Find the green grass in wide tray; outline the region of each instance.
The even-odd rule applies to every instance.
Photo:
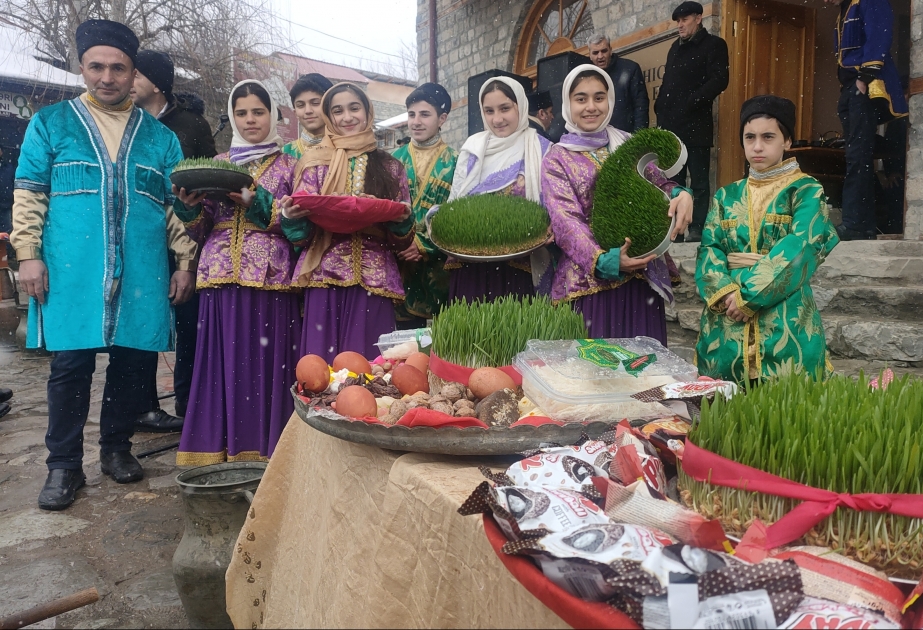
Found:
[[[573,311],[569,304],[553,305],[547,297],[503,297],[491,302],[475,301],[471,304],[457,299],[434,318],[432,326],[432,352],[444,360],[470,368],[507,366],[511,364],[515,355],[524,350],[528,340],[560,340],[585,339],[588,334],[582,315]]]
[[[823,383],[802,374],[790,374],[756,387],[744,395],[703,405],[700,424],[689,434],[689,440],[700,447],[731,460],[804,484],[841,493],[897,493],[920,494],[923,490],[921,447],[923,432],[923,381],[907,375],[890,383],[885,390],[871,389],[864,374],[858,380],[837,376]],[[854,510],[842,507],[806,535],[807,544],[827,546],[896,576],[918,578],[923,560],[923,520]],[[777,521],[800,502],[697,482],[679,472],[684,501],[709,518],[720,518],[728,533],[741,535],[756,517],[768,524]]]
[[[594,236],[603,250],[621,247],[627,237],[633,240],[628,252],[629,256],[636,257],[654,250],[668,235],[671,219],[668,215],[669,203],[661,190],[639,175],[637,169],[638,159],[649,153],[657,153],[659,167],[665,170],[675,164],[680,154],[680,145],[675,135],[662,129],[640,129],[608,157],[600,170],[596,186],[590,224]]]
[[[248,169],[228,162],[211,158],[189,158],[180,161],[175,167],[173,172],[198,169],[217,169],[237,172],[250,175]]]
[[[431,227],[433,242],[446,251],[476,256],[503,255],[526,251],[545,242],[550,223],[547,212],[540,204],[523,198],[496,194],[485,194],[460,198],[442,205],[433,217]]]

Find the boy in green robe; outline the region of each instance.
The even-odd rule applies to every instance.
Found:
[[[393,156],[404,164],[409,182],[416,233],[414,241],[407,249],[398,253],[398,260],[406,295],[406,301],[396,307],[397,329],[411,329],[426,326],[426,320],[434,316],[448,299],[449,274],[444,268],[446,256],[427,238],[424,222],[425,215],[432,206],[445,203],[450,191],[458,154],[441,139],[440,130],[451,108],[451,98],[443,86],[433,83],[425,83],[413,91],[406,100],[411,141],[394,152]]]
[[[766,94],[749,100],[741,108],[740,134],[750,168],[748,177],[720,189],[713,198],[699,250],[696,268],[696,288],[707,306],[701,318],[701,330],[696,347],[696,362],[701,374],[740,382],[770,377],[791,366],[820,377],[833,370],[828,361],[824,331],[809,280],[839,240],[828,215],[824,193],[819,181],[801,172],[795,158],[782,161],[784,151],[790,148],[796,108],[790,100]]]
[[[300,159],[308,148],[319,145],[325,135],[325,125],[321,117],[321,100],[325,92],[332,87],[333,83],[325,77],[317,73],[311,73],[300,77],[293,85],[290,91],[290,95],[294,111],[299,121],[299,138],[292,142],[287,143],[281,151]]]

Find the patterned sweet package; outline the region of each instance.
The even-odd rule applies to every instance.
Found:
[[[638,480],[643,480],[655,491],[663,495],[666,488],[666,483],[662,462],[650,442],[630,427],[627,420],[623,420],[617,425],[614,442],[610,449],[613,453],[613,458],[609,468],[609,478],[627,487]]]
[[[506,474],[515,486],[534,488],[540,486],[559,487],[580,490],[592,485],[592,477],[608,477],[612,453],[607,443],[599,440],[589,440],[580,445],[542,449],[539,453],[515,463],[507,469]]]
[[[870,630],[889,629],[897,629],[903,626],[869,610],[808,596],[804,598],[787,619],[777,627],[784,629]]]
[[[536,538],[507,543],[502,550],[507,554],[529,555],[537,561],[546,577],[560,587],[574,596],[593,601],[605,601],[618,593],[618,588],[611,583],[626,566],[629,570],[638,568],[651,553],[674,541],[661,532],[647,528],[624,524],[607,522],[603,524],[585,525],[581,527]]]
[[[603,510],[584,494],[567,488],[501,486],[493,487],[486,480],[478,486],[458,511],[462,516],[479,513],[490,513],[509,539],[520,540],[544,536],[550,533],[568,531],[589,524],[606,524],[609,520]]]

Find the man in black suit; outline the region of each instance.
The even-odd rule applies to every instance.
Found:
[[[553,109],[553,105],[550,94],[546,91],[534,91],[527,94],[529,105],[529,126],[537,131],[544,138],[549,139],[548,131],[554,118]]]
[[[686,146],[688,153],[686,165],[675,179],[681,185],[685,185],[687,170],[694,199],[693,219],[688,229],[687,241],[700,241],[710,202],[710,154],[713,143],[713,101],[727,88],[729,81],[729,64],[727,43],[719,37],[708,33],[702,22],[703,6],[697,2],[686,0],[678,6],[671,17],[677,22],[678,38],[668,51],[663,80],[654,106],[658,126],[674,132]]]
[[[649,123],[649,98],[640,66],[636,62],[620,57],[613,52],[607,35],[597,33],[590,36],[588,43],[590,62],[609,73],[615,87],[615,107],[610,125],[618,129],[629,132],[648,127]]]

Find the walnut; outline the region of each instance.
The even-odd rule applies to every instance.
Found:
[[[430,408],[431,410],[440,412],[451,416],[454,415],[454,410],[451,404],[447,402],[440,402],[432,403],[431,401]]]
[[[448,400],[445,396],[441,395],[435,395],[430,397],[429,401],[432,409],[432,404],[443,403],[447,403],[451,406],[452,402]]]
[[[406,414],[410,407],[407,403],[401,400],[397,400],[392,403],[389,409],[389,416],[394,417],[396,422],[398,420]]]
[[[474,403],[466,399],[463,398],[458,400],[454,404],[454,409],[459,410],[465,408],[470,408],[473,410],[475,406]]]
[[[463,407],[455,411],[455,417],[478,417],[473,407]]]
[[[441,395],[448,399],[450,402],[454,403],[461,399],[463,399],[465,395],[465,388],[461,383],[450,382],[442,386]]]

